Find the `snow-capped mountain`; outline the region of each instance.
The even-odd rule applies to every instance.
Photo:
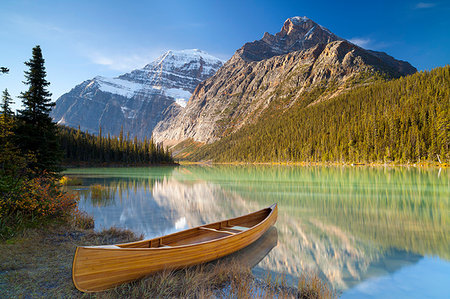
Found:
[[[407,62],[398,60],[382,52],[366,50],[339,37],[326,28],[306,17],[297,16],[287,19],[278,33],[272,34],[266,32],[261,39],[246,43],[212,76],[200,84],[195,90],[189,102],[183,111],[169,121],[160,123],[153,129],[153,139],[171,146],[188,139],[204,143],[211,143],[250,124],[254,123],[261,117],[267,117],[272,114],[264,112],[273,102],[278,103],[271,108],[288,109],[294,105],[312,105],[321,101],[327,100],[360,84],[365,84],[377,74],[382,74],[389,78],[394,78],[414,73],[416,69]],[[303,102],[312,93],[319,91],[313,104]]]
[[[100,127],[104,133],[118,134],[123,126],[123,132],[139,138],[150,137],[154,127],[159,121],[176,116],[186,104],[195,88],[199,83],[213,75],[224,64],[221,60],[203,51],[196,49],[176,51],[168,51],[153,62],[144,67],[114,78],[108,78],[99,76],[83,82],[59,98],[51,114],[52,118],[59,123],[75,128],[79,126],[83,130],[87,130],[92,133],[97,133]]]
[[[295,16],[287,19],[280,31],[274,35],[267,32],[266,31],[262,39],[247,43],[240,49],[236,52],[240,55],[240,57],[247,61],[260,61],[262,60],[296,51],[308,49],[318,44],[327,44],[334,41],[338,41],[343,39],[334,34],[326,28],[306,17]]]

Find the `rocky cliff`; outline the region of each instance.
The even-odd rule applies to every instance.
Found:
[[[59,123],[75,128],[79,126],[83,130],[87,130],[92,133],[97,133],[101,126],[103,133],[118,135],[121,129],[126,133],[139,138],[150,137],[153,129],[158,122],[163,122],[167,119],[172,119],[179,114],[197,85],[214,74],[224,64],[221,60],[195,48],[195,50],[169,51],[145,67],[114,78],[97,77],[83,82],[59,98],[51,114],[52,118]]]
[[[280,32],[273,35],[266,32],[261,40],[248,43],[238,50],[228,62],[213,76],[198,85],[184,110],[175,117],[159,123],[154,129],[153,136],[156,141],[168,144],[175,144],[187,139],[208,143],[212,142],[257,119],[272,102],[278,101],[281,109],[288,109],[291,105],[304,101],[308,93],[316,95],[315,101],[300,103],[306,106],[334,96],[356,85],[367,83],[379,76],[390,78],[415,73],[416,69],[406,62],[397,60],[384,53],[366,50],[337,36],[324,27],[305,17],[294,17],[286,20]]]

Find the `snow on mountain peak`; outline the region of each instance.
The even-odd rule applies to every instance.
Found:
[[[101,91],[119,95],[127,98],[131,98],[137,95],[164,95],[171,98],[181,106],[185,106],[192,92],[198,83],[214,74],[223,64],[221,60],[199,49],[188,49],[186,50],[169,50],[153,62],[147,65],[142,69],[138,69],[115,78],[108,78],[100,76],[95,77],[88,85],[87,87],[93,86],[98,87]]]
[[[192,63],[198,62],[202,60],[205,63],[209,65],[214,65],[223,64],[224,62],[220,59],[211,55],[204,51],[197,49],[187,49],[183,50],[170,50],[162,55],[156,60],[154,64],[159,65],[167,65],[168,67],[172,67],[179,68]],[[148,65],[149,68],[153,66]]]
[[[302,25],[302,24],[307,22],[310,21],[314,24],[311,25],[317,24],[321,29],[325,31],[329,34],[331,35],[332,33],[331,31],[321,25],[316,23],[312,20],[309,18],[305,16],[296,16],[294,17],[288,18],[285,22],[285,23],[289,21],[295,26],[296,25]]]
[[[143,89],[143,85],[141,84],[130,81],[117,78],[108,78],[100,76],[96,76],[93,81],[97,83],[100,90],[114,94],[117,94],[125,97],[130,98],[139,90]]]
[[[291,20],[290,21],[294,24],[300,24],[308,21],[312,21],[312,20],[305,16],[301,17],[300,16],[297,16],[289,18],[285,21]]]

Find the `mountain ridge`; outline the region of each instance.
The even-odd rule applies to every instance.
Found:
[[[167,117],[172,118],[181,111],[197,85],[202,81],[212,75],[222,65],[223,61],[203,51],[195,49],[177,51],[169,50],[153,62],[146,65],[141,69],[137,69],[114,78],[109,78],[97,76],[78,85],[58,99],[54,108],[51,113],[52,118],[60,124],[80,128],[96,134],[101,126],[103,133],[118,135],[121,130],[141,139],[150,136],[153,129],[156,124]]]
[[[295,102],[310,99],[306,94],[317,92],[317,101],[325,100],[341,93],[356,85],[370,82],[381,75],[387,78],[394,78],[413,73],[417,70],[406,62],[397,60],[384,53],[367,50],[338,37],[322,26],[305,17],[294,17],[286,20],[280,31],[274,35],[265,33],[261,40],[247,43],[239,49],[235,53],[214,75],[197,86],[189,102],[180,114],[163,124],[159,123],[152,133],[156,142],[163,142],[167,145],[173,145],[188,139],[204,143],[211,143],[239,129],[244,125],[256,121],[263,111],[274,101],[282,101],[286,98],[291,98],[291,103],[280,109],[286,109]]]

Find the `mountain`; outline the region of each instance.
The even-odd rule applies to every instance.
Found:
[[[331,99],[317,104],[304,107],[298,103],[285,110],[276,109],[272,106],[254,123],[244,126],[238,131],[192,151],[192,147],[183,151],[190,159],[196,161],[209,160],[220,161],[267,162],[323,162],[352,163],[356,162],[367,163],[422,163],[427,162],[444,166],[450,162],[450,65],[427,72],[419,72],[412,75],[388,81],[381,80],[370,84],[356,87]]]
[[[105,134],[119,135],[122,127],[125,134],[129,131],[131,136],[136,136],[140,138],[150,137],[153,129],[157,123],[176,116],[182,110],[197,85],[214,74],[223,64],[221,60],[200,50],[194,50],[168,51],[153,62],[144,67],[114,78],[108,78],[99,76],[78,85],[58,99],[51,115],[56,122],[75,128],[79,126],[83,131],[87,130],[92,133],[98,133],[100,126]]]
[[[203,143],[211,143],[238,130],[244,126],[255,122],[273,102],[281,110],[287,110],[294,105],[309,106],[336,96],[356,86],[368,83],[381,78],[394,78],[414,73],[416,69],[406,62],[397,60],[384,53],[364,49],[335,35],[329,30],[306,17],[294,17],[286,20],[280,31],[274,35],[265,32],[263,39],[248,43],[236,51],[230,60],[211,77],[198,85],[185,109],[175,117],[157,125],[152,133],[155,140],[169,145],[179,143],[185,140],[192,140]]]

